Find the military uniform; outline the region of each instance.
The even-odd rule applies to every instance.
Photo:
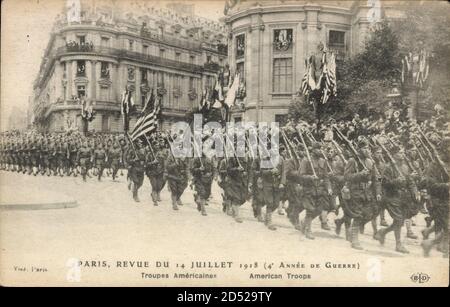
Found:
[[[422,186],[426,187],[429,195],[429,198],[427,206],[430,216],[434,221],[434,228],[436,235],[434,239],[428,239],[428,235],[424,237],[422,244],[425,256],[429,256],[431,249],[435,246],[444,253],[444,256],[448,257],[448,227],[449,205],[449,180],[448,175],[443,172],[437,162],[433,162],[426,171],[422,182]]]
[[[128,189],[132,189],[133,199],[137,202],[139,202],[138,193],[139,188],[143,185],[144,176],[146,159],[146,154],[144,148],[136,148],[136,150],[129,148],[126,157],[128,168],[128,179],[131,181]]]
[[[164,187],[166,182],[166,178],[164,174],[165,166],[165,154],[160,150],[155,153],[155,157],[151,151],[149,151],[147,158],[146,174],[150,181],[152,189],[151,195],[153,203],[156,207],[158,204],[158,200],[160,196],[160,193]],[[157,146],[155,149],[157,150]]]
[[[226,197],[229,205],[232,209],[235,220],[240,223],[242,220],[239,210],[241,205],[245,203],[248,197],[249,191],[248,192],[249,180],[249,173],[251,165],[250,166],[246,159],[240,159],[237,157],[230,157],[225,169],[227,174],[225,178],[226,184]]]
[[[114,143],[113,147],[109,149],[108,153],[109,163],[110,161],[110,166],[112,170],[112,179],[115,180],[117,176],[118,171],[122,162],[122,151],[118,144]]]
[[[194,158],[191,169],[191,172],[193,176],[193,182],[195,193],[194,198],[197,205],[197,209],[205,216],[207,215],[205,207],[207,205],[207,201],[211,194],[211,187],[214,174],[214,165],[212,159],[204,157],[197,157],[199,158]]]
[[[296,229],[300,231],[300,226],[299,215],[304,209],[302,205],[301,200],[303,196],[303,188],[301,184],[298,179],[300,172],[300,162],[293,159],[286,159],[284,162],[284,171],[283,173],[285,177],[286,186],[285,188],[287,199],[289,203],[287,210],[287,216],[289,220]]]
[[[252,166],[253,180],[253,201],[252,205],[257,216],[261,215],[261,210],[265,205],[266,207],[265,225],[271,230],[276,230],[276,228],[273,224],[272,217],[273,212],[277,209],[280,202],[281,196],[280,184],[282,183],[283,160],[280,156],[279,159],[278,164],[269,168],[262,168],[259,158],[255,159]],[[267,160],[265,161],[270,165],[271,161]]]
[[[105,165],[108,160],[107,152],[105,150],[102,144],[99,144],[96,150],[94,150],[93,157],[94,162],[98,172],[97,176],[98,180],[99,181],[100,181],[103,174],[104,168],[105,170]]]
[[[396,251],[403,253],[409,253],[407,249],[401,244],[401,229],[405,219],[411,215],[412,208],[410,202],[415,203],[415,192],[417,188],[414,181],[408,174],[408,167],[401,159],[397,159],[398,167],[401,174],[399,174],[396,168],[392,164],[387,166],[384,171],[382,180],[383,194],[384,199],[383,204],[393,219],[393,223],[386,228],[380,229],[374,237],[381,242],[384,245],[385,235],[391,231],[394,231],[396,243]]]
[[[169,155],[166,160],[165,167],[166,176],[169,189],[170,189],[171,195],[172,206],[174,210],[178,210],[178,202],[181,196],[186,188],[188,184],[188,160],[184,158],[176,158],[171,155]]]
[[[78,151],[77,155],[78,165],[80,165],[82,178],[83,178],[83,181],[86,181],[86,178],[89,167],[89,162],[91,158],[92,153],[90,148],[86,146],[88,145],[87,144],[83,144],[81,148]]]
[[[312,220],[321,214],[321,212],[327,209],[329,205],[329,198],[332,193],[331,184],[327,169],[326,162],[320,153],[320,144],[313,144],[313,155],[310,157],[316,174],[315,177],[310,161],[306,158],[303,159],[300,164],[300,173],[297,181],[303,185],[303,195],[301,203],[303,208],[306,209],[306,215],[304,221],[301,225],[301,229],[308,239],[314,239],[311,230],[311,226]]]
[[[359,165],[354,157],[350,158],[345,168],[344,177],[346,182],[343,189],[343,208],[346,219],[350,218],[353,219],[351,227],[351,246],[356,249],[362,249],[358,238],[360,227],[378,215],[380,209],[377,204],[376,199],[376,195],[381,198],[381,190],[380,175],[375,166],[375,162],[366,154],[361,155],[361,161],[366,169],[359,169]],[[368,144],[364,143],[362,151],[369,153]]]

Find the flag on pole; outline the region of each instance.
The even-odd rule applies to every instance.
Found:
[[[211,100],[211,107],[214,108],[222,108],[223,106],[224,99],[222,89],[222,87],[218,79],[217,79],[216,83]]]
[[[202,114],[203,113],[207,112],[210,108],[209,98],[208,100],[209,93],[208,89],[205,89],[200,100],[199,106],[199,110]]]
[[[228,91],[227,96],[225,99],[224,103],[229,107],[233,105],[234,105],[236,99],[236,95],[239,88],[240,78],[240,77],[239,73],[235,75],[233,82]]]
[[[323,68],[323,79],[325,80],[323,88],[322,103],[325,104],[328,100],[331,95],[336,96],[337,92],[336,83],[336,69],[335,58],[334,53],[331,53],[329,57],[326,56],[326,53],[324,53],[322,62]]]
[[[134,100],[132,96],[132,92],[130,90],[126,89],[124,93],[122,95],[122,103],[121,112],[123,116],[124,126],[124,130],[126,133],[129,129],[129,120],[130,114],[134,108]]]
[[[161,107],[160,99],[152,109],[147,109],[146,112],[142,113],[138,119],[132,131],[131,136],[131,140],[134,141],[142,137],[148,136],[157,130],[158,120]]]
[[[146,101],[144,106],[141,112],[141,114],[146,112],[147,108],[148,110],[152,110],[154,108],[155,100],[154,89],[152,89],[151,93]]]

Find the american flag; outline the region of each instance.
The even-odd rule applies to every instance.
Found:
[[[140,138],[151,134],[156,131],[158,123],[158,119],[161,107],[160,106],[160,102],[155,104],[153,109],[149,109],[145,112],[141,114],[135,125],[131,134],[131,140],[134,141]]]
[[[323,69],[323,77],[325,81],[324,83],[322,99],[322,103],[325,104],[328,100],[331,95],[336,96],[337,92],[336,81],[336,71],[335,56],[332,52],[328,58],[324,52],[322,61]]]
[[[307,96],[314,90],[321,89],[321,101],[324,105],[327,102],[330,96],[336,96],[337,92],[336,77],[336,69],[335,56],[333,52],[330,53],[329,57],[327,57],[327,53],[325,51],[322,56],[321,67],[322,65],[322,73],[319,79],[316,83],[313,77],[315,67],[313,62],[310,57],[310,59],[306,61],[306,68],[305,73],[302,80],[300,89],[303,95]]]

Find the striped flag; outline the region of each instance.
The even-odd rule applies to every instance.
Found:
[[[124,90],[126,91],[122,94],[122,103],[121,112],[123,116],[124,126],[124,130],[126,133],[129,129],[129,120],[130,114],[134,108],[134,100],[132,96],[132,92],[128,90]]]
[[[323,69],[323,73],[322,75],[325,81],[324,83],[322,99],[322,103],[325,104],[328,100],[331,95],[336,96],[337,92],[336,83],[336,71],[335,56],[332,52],[328,58],[324,52],[322,61]]]
[[[307,95],[310,93],[309,79],[310,77],[311,68],[311,64],[306,60],[305,61],[305,71],[301,84],[301,90],[302,94],[306,96]]]
[[[160,101],[155,105],[153,109],[149,109],[144,113],[140,116],[135,125],[131,134],[131,140],[134,141],[140,138],[155,132],[157,128],[159,115],[161,107],[160,105]]]
[[[144,106],[141,112],[141,114],[145,113],[148,110],[152,110],[154,108],[155,100],[154,89],[152,89],[151,93],[147,100],[146,101]]]

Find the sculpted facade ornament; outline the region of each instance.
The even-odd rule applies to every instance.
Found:
[[[292,29],[277,29],[279,30],[274,30],[274,38],[273,45],[276,51],[286,51],[290,49],[291,49],[292,43]]]

